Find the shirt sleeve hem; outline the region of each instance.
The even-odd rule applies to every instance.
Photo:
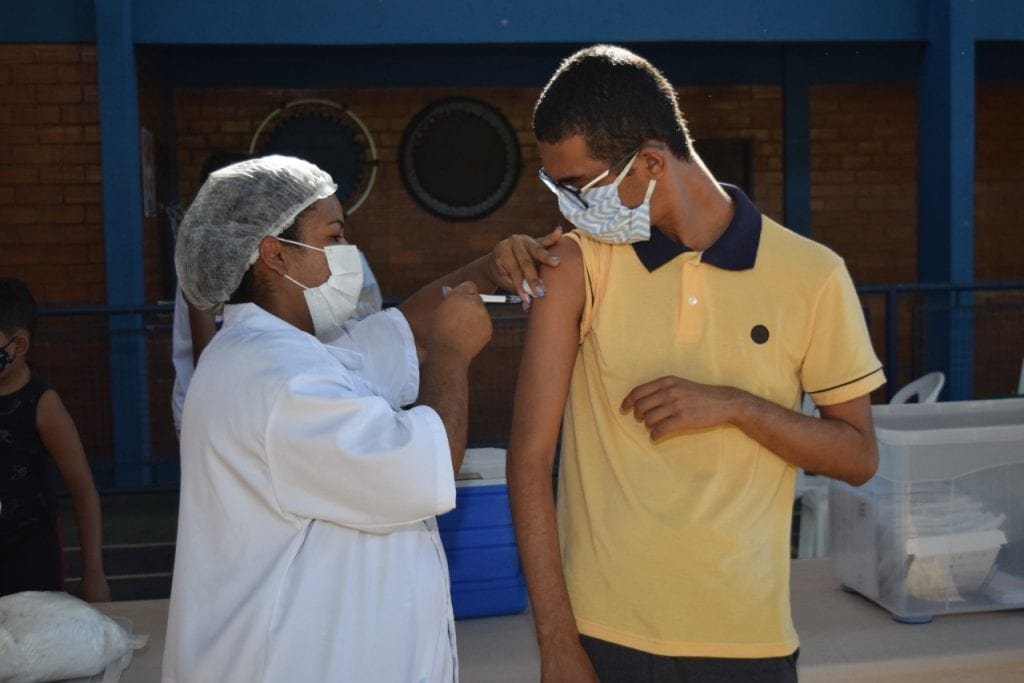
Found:
[[[451,462],[451,450],[447,437],[447,433],[439,415],[432,409],[426,406],[416,406],[412,411],[420,414],[423,418],[424,426],[429,426],[434,442],[432,446],[433,451],[441,454],[437,459],[436,495],[438,516],[455,508],[456,500],[455,474]]]
[[[418,395],[419,385],[419,359],[414,336],[406,318],[396,307],[383,312],[392,319],[395,328],[400,337],[402,348],[404,352],[406,369],[406,380],[399,389],[400,405],[407,405],[415,401]]]
[[[880,367],[867,374],[847,382],[828,388],[809,392],[817,405],[832,405],[851,400],[860,396],[868,394],[886,383],[886,379],[882,368]]]

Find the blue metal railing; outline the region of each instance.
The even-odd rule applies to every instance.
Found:
[[[1016,320],[1024,315],[1024,280],[963,283],[916,283],[881,285],[861,285],[856,288],[863,301],[880,295],[884,302],[884,345],[883,360],[889,380],[887,391],[888,398],[905,382],[927,371],[940,370],[947,374],[948,398],[952,400],[965,400],[979,397],[975,387],[975,360],[980,352],[988,355],[1004,353],[1008,363],[1018,368],[1024,349],[1024,328],[1018,326],[1013,336],[1012,323],[1009,337],[997,341],[1003,348],[979,348],[975,341],[978,325],[977,315],[991,308]],[[902,303],[909,299],[917,300],[919,304],[910,321],[909,328],[901,315]],[[901,342],[907,342],[906,335],[910,335],[909,345],[923,360],[907,363],[901,351]],[[1017,294],[1009,301],[979,301],[978,295]],[[1007,373],[1007,390],[982,390],[987,395],[1009,393],[1010,381]],[[872,321],[869,313],[869,327]]]
[[[173,432],[163,425],[169,418],[169,403],[173,377],[171,362],[170,337],[173,303],[140,305],[91,305],[47,307],[40,310],[40,319],[30,358],[60,395],[74,418],[100,486],[108,490],[135,490],[176,486],[178,479],[177,445]]]

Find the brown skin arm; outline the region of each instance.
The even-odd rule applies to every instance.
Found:
[[[41,397],[37,409],[37,427],[42,440],[54,461],[70,493],[81,545],[82,561],[82,579],[79,591],[80,597],[89,602],[101,602],[110,601],[111,597],[104,571],[102,553],[102,529],[100,501],[76,426],[56,392],[48,389]]]
[[[203,311],[196,309],[191,303],[187,303],[192,345],[193,365],[197,364],[201,353],[216,332],[215,314],[211,311]]]
[[[800,414],[736,388],[700,384],[676,377],[668,376],[635,387],[626,397],[620,407],[623,413],[632,411],[637,419],[644,422],[653,440],[657,441],[681,430],[705,428],[732,423],[750,437],[793,465],[855,485],[861,485],[873,477],[878,465],[878,452],[871,414],[869,394],[838,404],[820,407],[820,419]]]
[[[468,428],[468,372],[471,361],[491,339],[492,327],[490,317],[478,296],[475,285],[468,282],[455,287],[438,307],[430,333],[426,354],[421,371],[419,403],[430,407],[437,412],[445,427],[451,453],[453,473],[458,473],[464,457]]]
[[[523,235],[514,235],[499,242],[491,252],[452,272],[433,281],[410,296],[398,306],[408,322],[415,338],[421,361],[423,360],[433,313],[442,300],[442,287],[454,287],[465,281],[473,282],[481,293],[490,293],[499,288],[515,292],[524,297],[522,282],[525,278],[534,290],[545,288],[536,269],[535,262],[555,266],[559,263],[546,249],[558,241],[561,236],[561,230],[557,228],[543,238],[536,239]]]
[[[513,420],[507,456],[507,473],[511,508],[525,577],[527,582],[541,657],[541,680],[547,683],[558,682],[598,681],[592,666],[581,645],[567,590],[561,561],[551,477],[555,450],[578,346],[579,327],[585,296],[582,256],[578,245],[569,239],[552,247],[552,252],[561,258],[558,269],[544,268],[541,273],[548,286],[548,295],[535,301],[528,324],[515,395]]]

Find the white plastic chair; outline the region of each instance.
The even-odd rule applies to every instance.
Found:
[[[926,374],[914,380],[903,387],[893,395],[889,402],[891,404],[909,403],[910,399],[916,397],[918,403],[929,403],[936,402],[945,382],[945,375],[940,370]]]

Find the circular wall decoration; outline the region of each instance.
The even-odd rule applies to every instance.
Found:
[[[353,214],[366,199],[375,181],[378,169],[377,152],[369,131],[363,122],[347,107],[327,100],[302,99],[287,103],[269,114],[259,126],[250,143],[249,154],[280,154],[298,157],[315,164],[330,174],[338,187],[336,194],[348,214]]]
[[[430,104],[413,118],[405,130],[399,148],[399,168],[402,179],[411,196],[425,209],[434,214],[451,220],[471,220],[480,218],[496,210],[514,190],[521,171],[521,155],[516,133],[502,114],[496,109],[481,101],[467,98],[450,98]]]

